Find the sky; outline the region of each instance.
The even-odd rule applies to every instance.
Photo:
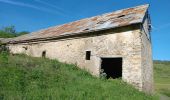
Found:
[[[15,26],[17,31],[26,31],[33,32],[42,29],[74,21],[81,19],[98,15],[106,13],[125,8],[132,7],[144,4],[150,4],[149,12],[151,17],[152,25],[152,30],[151,34],[152,38],[153,60],[170,60],[170,0],[0,0],[0,27],[3,27],[13,25]]]

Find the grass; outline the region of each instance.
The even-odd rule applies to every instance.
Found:
[[[154,72],[155,86],[156,91],[160,93],[170,97],[170,61],[154,61]]]
[[[14,56],[3,53],[4,54],[0,54],[0,100],[61,100],[59,99],[66,100],[157,100],[156,96],[147,95],[144,93],[137,90],[118,79],[117,80],[113,80],[109,79],[109,80],[97,78],[92,76],[88,73],[85,71],[78,68],[74,65],[69,64],[61,63],[55,60],[51,60],[43,58],[36,58],[30,57],[23,55],[16,55]]]

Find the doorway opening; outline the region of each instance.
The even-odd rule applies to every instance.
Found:
[[[104,71],[102,72],[106,74],[106,78],[108,79],[109,78],[113,78],[113,79],[117,78],[121,78],[122,76],[122,58],[120,57],[118,58],[101,58],[102,62],[101,63],[101,69]]]
[[[46,56],[46,51],[43,51],[42,53],[42,57],[45,58]]]

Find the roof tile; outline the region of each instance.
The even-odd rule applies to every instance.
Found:
[[[62,36],[67,35],[72,35],[78,33],[87,33],[90,31],[95,31],[118,27],[124,26],[137,23],[142,23],[144,17],[147,10],[149,6],[148,4],[144,5],[143,5],[131,8],[124,9],[101,15],[93,17],[80,20],[57,26],[48,28],[46,29],[35,32],[14,38],[11,42],[28,40],[33,39],[38,39],[45,38]]]

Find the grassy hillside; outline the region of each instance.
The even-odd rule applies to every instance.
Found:
[[[170,97],[170,60],[169,62],[167,61],[154,61],[154,72],[155,86],[156,91],[157,91]]]
[[[25,55],[6,56],[6,54],[0,54],[0,100],[22,100],[20,99],[28,100],[57,100],[64,99],[73,100],[105,100],[155,100],[158,98],[154,96],[150,96],[138,91],[131,86],[128,85],[120,80],[108,80],[96,78],[92,76],[88,73],[85,71],[79,69],[74,65],[72,65],[61,63],[55,60],[52,60],[40,58],[35,58],[24,56]]]

